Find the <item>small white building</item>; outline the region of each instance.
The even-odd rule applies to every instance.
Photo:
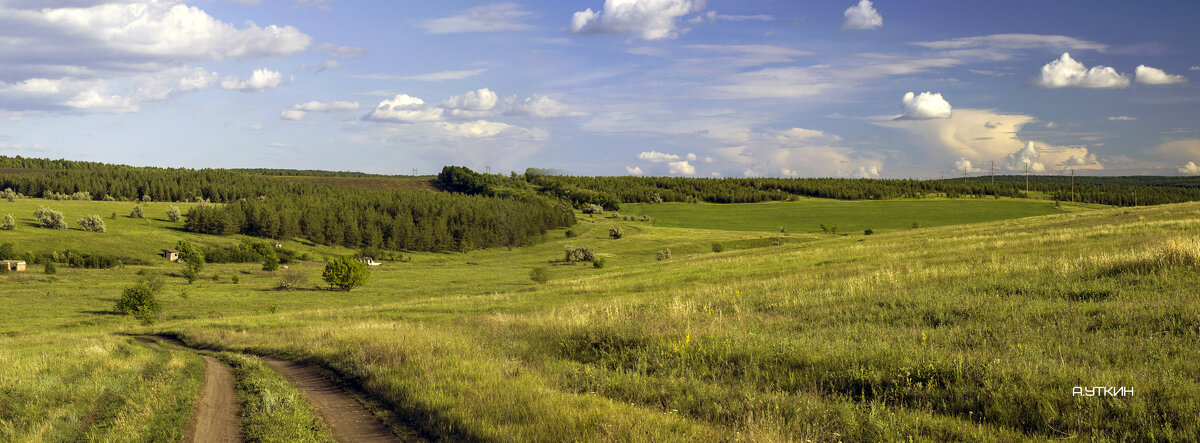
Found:
[[[5,260],[0,262],[0,267],[7,271],[16,272],[24,272],[26,269],[26,262],[21,260]]]

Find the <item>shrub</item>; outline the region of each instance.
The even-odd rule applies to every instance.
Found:
[[[875,232],[871,229],[867,229],[864,231],[864,235],[871,235]]]
[[[115,211],[111,213],[110,218],[111,219],[115,219],[117,218],[117,214]]]
[[[15,191],[14,191],[10,188],[5,188],[3,192],[3,196],[6,200],[10,202],[14,201],[17,197],[17,195]]]
[[[8,260],[16,258],[14,244],[5,242],[7,243],[0,244],[0,260]]]
[[[725,247],[720,243],[713,243],[712,246],[712,251],[718,253],[724,251]]]
[[[571,263],[587,261],[595,261],[595,255],[592,248],[585,246],[580,247],[568,246],[565,249],[565,254],[564,261]]]
[[[345,256],[334,259],[327,263],[322,275],[323,279],[332,286],[336,286],[345,291],[349,291],[353,288],[365,284],[369,279],[370,271],[367,265],[360,262],[349,256]]]
[[[45,207],[39,206],[34,214],[39,221],[42,227],[54,229],[66,229],[67,225],[63,219],[63,214]]]
[[[236,274],[230,277],[232,278],[230,279],[233,284],[239,284],[240,282],[240,277]]]
[[[204,255],[194,246],[189,242],[185,240],[180,240],[175,248],[179,251],[179,261],[194,273],[198,273],[203,269],[205,262]]]
[[[148,202],[152,201],[152,199],[148,194],[144,194],[141,199],[144,202]]]
[[[663,198],[657,192],[650,197],[650,202],[656,204],[663,203]]]
[[[779,232],[781,233],[785,233],[787,232],[785,227],[779,227]]]
[[[132,314],[144,323],[149,323],[153,321],[153,316],[159,312],[162,307],[156,296],[162,287],[162,282],[156,279],[148,278],[124,290],[121,297],[115,305],[114,310],[123,314]]]
[[[572,229],[567,229],[565,233],[565,237],[568,238],[572,238],[576,236],[578,234]]]
[[[133,218],[137,218],[139,219],[144,218],[144,211],[142,207],[140,206],[133,206],[135,207],[131,210],[130,217]]]
[[[670,259],[671,257],[671,253],[670,249],[666,248],[660,250],[657,255],[657,260],[663,260]]]
[[[820,224],[820,227],[823,232],[827,234],[831,234],[836,235],[837,233],[837,229],[836,225],[832,225]]]
[[[274,271],[278,270],[280,266],[279,261],[276,255],[273,252],[267,255],[264,255],[262,266],[262,271]]]
[[[47,261],[44,266],[44,274],[52,275],[57,273],[57,267],[54,261]]]
[[[623,237],[624,233],[623,229],[619,226],[614,226],[609,229],[609,234],[612,239],[619,239]]]
[[[916,228],[920,228],[921,226],[919,222],[920,221],[914,221],[911,227],[915,229]]]
[[[89,215],[78,220],[77,223],[82,230],[92,232],[106,232],[106,227],[102,218],[98,215]]]
[[[291,290],[299,288],[307,283],[307,276],[303,273],[297,270],[288,270],[283,273],[279,284],[278,289],[283,290]]]
[[[603,214],[604,210],[602,206],[594,204],[588,204],[581,209],[582,213],[587,214]]]
[[[5,214],[3,221],[0,225],[0,230],[14,230],[16,226],[15,218],[10,214]]]
[[[173,222],[179,222],[182,218],[182,216],[179,208],[175,206],[171,206],[167,212],[167,217],[168,221]]]
[[[548,282],[550,278],[548,269],[542,267],[538,267],[530,270],[529,275],[530,279],[535,282],[539,284],[544,284]]]
[[[604,258],[600,258],[593,261],[593,267],[597,269],[601,269],[605,267],[606,262]]]
[[[220,280],[219,274],[213,274],[212,277],[212,281],[217,282],[221,281]]]

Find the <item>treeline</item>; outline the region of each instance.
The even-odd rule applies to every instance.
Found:
[[[799,197],[813,197],[846,200],[884,199],[893,198],[922,198],[934,194],[956,197],[971,196],[979,197],[990,196],[1021,197],[1021,193],[1014,185],[996,186],[980,183],[921,180],[890,180],[868,179],[816,178],[783,179],[779,178],[726,178],[720,179],[668,177],[581,177],[534,175],[527,174],[527,179],[548,194],[571,201],[577,207],[593,203],[602,206],[607,210],[618,210],[620,203],[685,202],[733,203],[749,203],[790,200]]]
[[[35,196],[47,193],[75,195],[85,193],[95,199],[215,202],[223,205],[204,204],[193,207],[185,216],[185,226],[188,231],[222,235],[238,233],[270,238],[303,237],[318,243],[356,248],[432,251],[458,250],[527,244],[548,230],[572,225],[575,217],[568,207],[529,190],[473,195],[397,190],[372,190],[285,181],[226,170],[207,169],[199,170],[118,166],[84,162],[0,157],[0,168],[28,168],[32,171],[15,174],[0,174],[0,189],[9,188],[22,195]]]

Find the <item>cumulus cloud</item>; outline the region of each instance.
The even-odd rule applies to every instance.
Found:
[[[493,109],[496,105],[498,101],[498,95],[486,87],[478,90],[469,91],[461,95],[448,97],[441,106],[448,108],[478,111],[485,111]]]
[[[311,112],[332,112],[353,110],[357,110],[360,106],[358,102],[342,101],[326,102],[314,101],[311,101],[294,105],[292,109]]]
[[[951,105],[942,97],[941,93],[932,93],[927,91],[919,94],[920,95],[909,92],[903,96],[901,105],[903,110],[903,114],[902,118],[915,119],[942,119],[951,117],[952,113]]]
[[[546,96],[535,95],[518,102],[515,96],[508,99],[509,104],[508,108],[505,112],[506,115],[523,116],[531,116],[543,118],[554,118],[568,116],[578,116],[583,114],[575,112],[570,112],[565,104]]]
[[[1200,175],[1200,167],[1193,161],[1189,161],[1178,169],[1179,173],[1190,175]]]
[[[1190,161],[1194,159],[1200,158],[1200,138],[1192,138],[1169,141],[1162,143],[1149,150],[1149,153],[1157,157],[1175,162]]]
[[[878,178],[881,168],[877,166],[860,166],[857,168],[848,175],[852,177],[861,178]]]
[[[696,172],[696,168],[687,161],[673,161],[668,163],[669,171],[671,174],[678,175],[694,175]]]
[[[296,121],[302,120],[307,114],[307,111],[292,109],[283,111],[280,116],[283,120]]]
[[[1135,117],[1125,116],[1121,115],[1123,116],[1111,116],[1107,118],[1107,120],[1112,121],[1135,121],[1138,119]]]
[[[1100,165],[1094,153],[1091,153],[1083,156],[1075,155],[1070,155],[1067,159],[1057,164],[1061,168],[1066,168],[1075,169],[1087,166]]]
[[[1135,71],[1136,82],[1149,85],[1161,85],[1185,83],[1187,80],[1184,76],[1169,74],[1160,69],[1150,67],[1143,65],[1139,65]]]
[[[702,0],[606,0],[602,11],[594,11],[590,8],[574,13],[568,29],[571,33],[586,34],[630,34],[642,40],[674,39],[678,34],[677,19],[687,15],[704,9],[706,3]]]
[[[1083,64],[1071,58],[1069,53],[1064,52],[1060,58],[1049,63],[1042,67],[1041,72],[1033,79],[1033,85],[1045,88],[1079,87],[1088,88],[1126,88],[1130,83],[1128,76],[1117,72],[1114,68],[1103,66],[1095,66],[1089,69]]]
[[[442,120],[444,109],[427,105],[422,99],[404,94],[400,94],[391,99],[381,101],[375,110],[367,114],[364,118],[368,120],[409,123],[414,122],[429,122]]]
[[[866,30],[879,28],[883,25],[883,21],[882,17],[873,6],[871,0],[862,0],[857,4],[852,6],[844,11],[844,20],[842,28],[852,30]]]
[[[437,34],[480,32],[515,31],[531,29],[533,27],[520,21],[532,13],[520,9],[516,3],[498,3],[467,9],[458,15],[428,20],[418,26],[430,33]]]
[[[678,155],[653,151],[641,152],[637,157],[640,160],[651,162],[668,162],[677,160],[680,158]]]
[[[981,172],[981,169],[974,166],[971,161],[965,158],[962,158],[955,163],[955,171],[957,172],[972,173]]]
[[[241,79],[230,76],[222,80],[220,84],[221,88],[229,90],[236,90],[244,92],[259,92],[274,88],[282,82],[283,78],[282,73],[265,69],[256,69],[248,79]]]
[[[628,175],[643,175],[643,170],[639,167],[634,167],[626,166],[626,171]]]
[[[1008,155],[1002,160],[1002,167],[1012,171],[1017,171],[1024,170],[1028,165],[1028,170],[1032,172],[1040,172],[1045,170],[1044,164],[1039,161],[1041,154],[1036,148],[1032,141],[1018,151]]]

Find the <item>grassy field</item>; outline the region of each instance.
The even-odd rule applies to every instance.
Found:
[[[867,222],[879,235],[824,235],[789,226],[789,234],[668,227],[665,216],[649,223],[582,216],[570,239],[559,229],[535,246],[454,254],[412,254],[412,261],[378,266],[365,287],[346,293],[318,289],[319,261],[291,265],[310,277],[305,291],[275,291],[280,276],[251,264],[209,265],[194,285],[172,276],[179,265],[163,263],[106,270],[61,269],[56,276],[1,274],[0,354],[23,364],[0,366],[0,440],[98,439],[143,440],[173,432],[186,401],[162,398],[154,416],[122,428],[93,426],[87,415],[110,394],[134,403],[166,385],[186,394],[199,386],[194,372],[184,371],[145,386],[120,377],[165,357],[114,333],[172,333],[209,348],[269,355],[320,364],[353,381],[427,436],[508,441],[625,440],[875,441],[880,440],[1044,440],[1057,438],[1187,440],[1200,434],[1200,297],[1193,288],[1200,286],[1200,203],[1126,209],[1111,209],[911,230],[912,219],[888,230],[886,217]],[[166,275],[163,316],[150,327],[107,312],[121,289],[139,278],[138,272]],[[602,269],[560,261],[565,246],[592,246],[608,265]],[[1075,397],[1073,386],[1132,387],[1130,397]],[[42,230],[25,226],[0,237],[35,242]],[[538,286],[527,277],[533,267],[549,268],[551,282]],[[624,227],[625,237],[615,241],[606,234],[612,225]],[[56,233],[118,236],[127,231],[114,225],[108,233]],[[713,242],[740,246],[712,253]],[[144,228],[179,234],[158,222]],[[202,242],[236,242],[235,238],[205,237]],[[199,363],[185,359],[175,364],[194,369]],[[673,251],[667,260],[655,259],[663,248]],[[0,202],[0,212],[24,203]],[[313,254],[346,252],[314,247]]]
[[[862,232],[868,228],[876,232],[912,228],[915,222],[920,227],[931,227],[1002,220],[1023,217],[1055,214],[1101,208],[1097,205],[1062,204],[1058,206],[1048,201],[1004,198],[1000,199],[926,199],[914,200],[850,201],[819,199],[805,199],[795,202],[779,202],[744,204],[624,204],[620,212],[624,215],[651,216],[657,226],[724,230],[777,231],[782,228],[792,232],[821,232],[820,225],[836,226],[839,232]]]

